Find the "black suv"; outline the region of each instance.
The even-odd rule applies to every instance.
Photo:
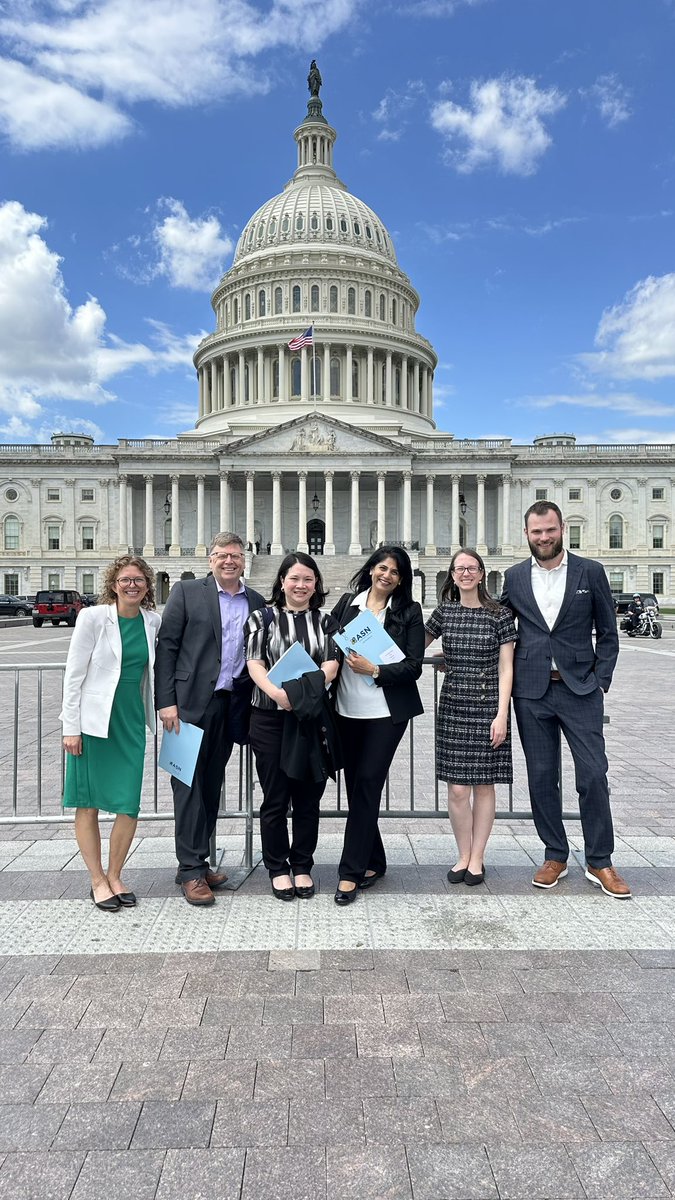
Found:
[[[74,626],[78,614],[84,606],[80,593],[73,590],[59,590],[39,591],[36,595],[35,604],[32,610],[33,622],[34,627],[40,628],[47,619],[53,625],[57,627],[62,620],[69,626]]]
[[[33,605],[26,598],[8,595],[0,595],[0,616],[31,616],[33,609]]]
[[[626,613],[629,605],[633,601],[634,593],[617,593],[613,598],[617,615],[622,615]],[[639,593],[641,597],[643,605],[655,608],[657,616],[659,614],[659,606],[656,597],[650,593]]]

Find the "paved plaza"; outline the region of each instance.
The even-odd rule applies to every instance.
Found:
[[[500,819],[488,848],[484,888],[450,887],[445,878],[455,850],[447,820],[396,816],[382,822],[390,866],[386,878],[344,911],[332,903],[343,822],[325,818],[315,869],[318,895],[286,906],[273,899],[261,866],[207,911],[191,910],[177,892],[170,821],[141,824],[125,876],[140,898],[137,909],[104,915],[87,898],[88,882],[69,826],[4,824],[0,834],[0,1197],[24,1200],[375,1200],[568,1200],[675,1196],[675,808],[672,722],[675,631],[658,643],[623,643],[615,684],[607,700],[610,778],[617,833],[616,865],[635,889],[632,901],[614,901],[595,891],[583,877],[578,822],[567,824],[574,851],[568,878],[549,894],[530,887],[542,851],[530,821]],[[36,640],[33,630],[0,632],[0,662],[62,661],[68,641],[65,629]],[[226,869],[236,878],[244,847],[242,821],[220,822],[217,845]],[[525,802],[520,764],[514,792],[518,808]],[[1,811],[9,785],[4,746]],[[405,790],[406,770],[400,770],[392,794]]]

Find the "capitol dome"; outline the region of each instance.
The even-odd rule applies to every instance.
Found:
[[[284,190],[261,205],[245,225],[237,244],[232,266],[221,279],[212,296],[217,330],[201,342],[194,359],[199,378],[198,434],[242,436],[292,420],[314,405],[353,425],[390,434],[429,432],[433,427],[432,375],[437,361],[432,345],[414,329],[420,297],[399,266],[391,237],[381,219],[365,202],[350,193],[333,168],[333,152],[337,134],[323,116],[318,69],[312,64],[307,115],[293,133],[297,148],[297,168]],[[288,343],[311,326],[312,338],[297,350]]]

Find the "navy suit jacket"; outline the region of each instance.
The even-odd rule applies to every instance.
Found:
[[[549,685],[552,659],[566,685],[577,695],[587,695],[599,687],[605,692],[609,689],[619,649],[615,610],[609,584],[603,568],[598,562],[568,552],[566,589],[558,617],[551,631],[536,602],[531,581],[531,558],[507,569],[500,602],[511,610],[517,620],[518,640],[515,647],[513,697],[541,698]],[[595,629],[595,646],[591,636]]]
[[[195,724],[199,723],[212,697],[220,671],[222,647],[221,615],[217,587],[212,575],[203,579],[179,581],[172,588],[162,616],[155,661],[155,685],[156,705],[158,709],[178,705],[179,719]],[[235,679],[230,712],[230,724],[238,724],[239,709],[247,727],[252,690],[248,673],[245,667],[239,682]],[[258,592],[245,587],[250,612],[265,605],[265,599]]]

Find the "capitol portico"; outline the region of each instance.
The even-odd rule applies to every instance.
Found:
[[[0,591],[30,594],[42,587],[70,586],[91,593],[111,556],[130,547],[147,557],[158,573],[161,600],[180,576],[204,573],[207,544],[218,529],[236,528],[250,545],[248,573],[265,590],[275,565],[270,558],[296,547],[317,555],[332,587],[344,586],[357,565],[355,559],[382,541],[399,541],[411,549],[421,592],[431,602],[452,551],[461,545],[474,545],[486,559],[490,586],[497,592],[507,565],[527,554],[521,515],[536,498],[556,501],[567,518],[567,545],[602,560],[614,591],[653,590],[664,600],[673,598],[674,447],[670,445],[579,445],[570,433],[535,438],[533,445],[514,445],[510,439],[459,439],[436,430],[433,417],[433,381],[437,360],[433,347],[416,329],[419,296],[398,263],[389,233],[377,214],[344,188],[333,168],[336,133],[323,116],[316,71],[305,120],[296,128],[297,166],[290,183],[252,216],[241,233],[232,265],[212,293],[215,329],[196,349],[195,429],[174,439],[123,439],[108,447],[76,434],[55,434],[50,445],[0,445]],[[312,327],[313,341],[293,352],[287,344]]]

